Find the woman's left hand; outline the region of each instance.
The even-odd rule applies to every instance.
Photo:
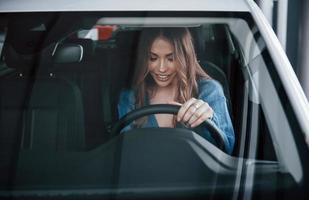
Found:
[[[182,122],[188,126],[192,128],[196,127],[202,123],[207,119],[212,118],[214,112],[207,102],[203,102],[205,101],[198,99],[192,98],[183,104],[182,104],[175,102],[171,102],[171,104],[174,104],[182,106],[181,107],[178,112],[177,116],[177,120],[178,122]]]

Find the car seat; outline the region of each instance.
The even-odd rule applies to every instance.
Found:
[[[214,63],[207,61],[203,61],[205,62],[200,62],[200,64],[207,74],[212,78],[218,81],[221,85],[223,89],[224,95],[225,95],[228,108],[231,117],[232,117],[231,103],[230,96],[228,80],[227,79],[224,72],[216,65]]]
[[[53,55],[53,63],[50,69],[54,71],[54,76],[73,83],[75,85],[80,89],[82,96],[84,112],[84,118],[86,141],[87,149],[93,148],[105,142],[109,139],[108,126],[107,124],[110,117],[110,105],[104,107],[106,104],[105,100],[109,98],[106,89],[108,84],[107,77],[108,75],[106,71],[107,66],[107,58],[106,52],[95,52],[95,43],[90,39],[77,38],[73,39],[68,39],[59,43]]]
[[[191,35],[192,35],[196,53],[197,54],[197,58],[201,66],[205,71],[209,75],[220,83],[223,88],[224,93],[227,100],[227,104],[230,115],[232,118],[232,110],[231,106],[230,89],[227,74],[228,63],[230,62],[231,56],[229,52],[230,47],[228,45],[226,29],[225,25],[215,24],[217,25],[212,25],[190,28]]]
[[[81,93],[77,86],[66,80],[53,76],[53,72],[46,69],[51,59],[52,51],[55,45],[50,45],[38,53],[32,54],[22,54],[11,46],[9,42],[6,42],[3,51],[3,59],[7,66],[16,71],[8,76],[4,76],[0,77],[0,147],[1,156],[0,169],[1,173],[0,184],[4,182],[8,181],[16,165],[19,152],[23,151],[32,152],[30,151],[41,152],[44,156],[44,152],[79,151],[83,151],[85,147],[82,98]]]

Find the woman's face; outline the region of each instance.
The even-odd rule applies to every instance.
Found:
[[[164,38],[160,37],[156,39],[155,40],[152,45],[150,50],[150,54],[148,62],[149,71],[151,75],[159,87],[164,87],[171,86],[175,84],[176,80],[177,69],[178,65],[175,59],[175,54],[174,49],[170,42]]]

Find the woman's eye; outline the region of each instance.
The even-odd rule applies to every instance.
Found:
[[[150,61],[153,61],[151,62],[156,61],[157,58],[155,57],[150,57]]]
[[[169,57],[167,58],[169,62],[173,62],[174,60],[174,58],[173,57]]]

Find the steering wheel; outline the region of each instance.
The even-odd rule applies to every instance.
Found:
[[[135,120],[141,117],[153,114],[159,114],[157,113],[168,114],[172,114],[176,115],[178,112],[180,108],[181,107],[177,105],[165,104],[157,104],[153,105],[149,105],[138,109],[136,109],[128,113],[120,119],[119,120],[114,126],[112,130],[113,135],[119,134],[121,130],[126,126]],[[206,127],[215,141],[218,145],[218,146],[222,151],[226,152],[222,131],[212,122],[208,119],[203,122],[203,123]]]

